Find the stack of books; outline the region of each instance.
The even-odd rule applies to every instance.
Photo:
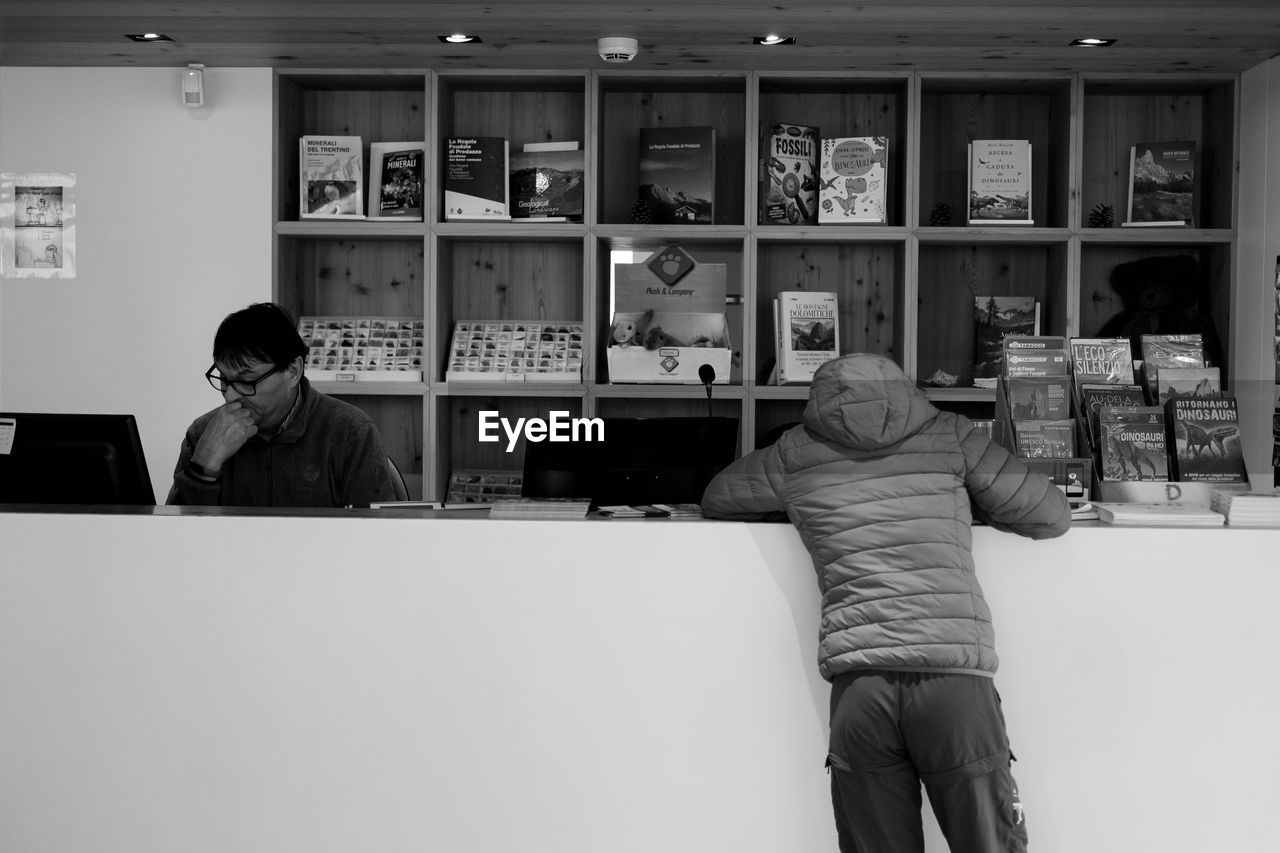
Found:
[[[591,501],[585,498],[543,498],[522,497],[496,499],[492,504],[489,515],[491,519],[523,520],[532,519],[570,519],[585,518],[589,512]]]
[[[1280,527],[1280,491],[1274,490],[1259,492],[1240,492],[1216,489],[1210,494],[1210,508],[1225,516],[1227,525],[1238,527]]]
[[[1158,503],[1093,503],[1101,522],[1114,525],[1160,526],[1172,527],[1221,527],[1226,521],[1224,514],[1200,505],[1185,503],[1162,502]]]
[[[679,503],[671,504],[657,503],[640,505],[607,505],[598,507],[597,511],[600,516],[611,518],[669,518],[674,519],[703,518],[701,505],[694,503]]]

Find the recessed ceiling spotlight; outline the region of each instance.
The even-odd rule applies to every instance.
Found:
[[[446,35],[438,35],[437,37],[441,42],[453,44],[478,43],[482,42],[481,37],[458,33]]]
[[[793,45],[797,42],[795,37],[786,37],[774,34],[763,36],[758,36],[753,38],[753,44],[769,46],[778,45]]]
[[[1116,39],[1089,37],[1084,38],[1078,38],[1070,42],[1069,46],[1080,47],[1105,47],[1110,46],[1115,43]]]
[[[125,34],[125,37],[136,42],[147,42],[174,41],[166,35],[157,33],[143,33],[141,34]]]

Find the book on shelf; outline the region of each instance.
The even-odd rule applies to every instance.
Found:
[[[370,144],[369,195],[369,218],[394,218],[412,221],[423,220],[424,164],[424,142],[412,142],[374,142]]]
[[[1079,387],[1080,401],[1078,410],[1090,444],[1095,450],[1099,448],[1099,412],[1103,406],[1134,408],[1146,405],[1146,399],[1141,386],[1135,384],[1085,383]]]
[[[365,219],[363,194],[362,139],[358,136],[303,135],[299,140],[299,157],[300,219]]]
[[[617,519],[650,518],[668,518],[670,514],[652,505],[605,505],[597,507],[596,513],[602,517]]]
[[[391,317],[303,316],[298,321],[299,335],[307,347],[306,374],[313,381],[360,382],[421,382],[423,378],[423,361],[425,346],[424,320],[411,318]]]
[[[837,295],[833,292],[807,291],[782,291],[774,300],[778,385],[803,384],[811,382],[816,371],[822,364],[839,356],[839,315]]]
[[[1140,336],[1140,349],[1142,354],[1141,379],[1149,402],[1155,405],[1158,401],[1157,390],[1158,373],[1161,368],[1206,367],[1202,336],[1198,333],[1181,334],[1145,334]]]
[[[1094,502],[1093,506],[1101,522],[1114,525],[1219,527],[1226,522],[1225,515],[1212,509],[1192,503],[1160,502],[1141,503],[1137,502]]]
[[[1011,418],[1017,420],[1057,421],[1070,419],[1069,379],[1064,376],[1023,376],[1007,376],[1000,387]]]
[[[1078,337],[1069,339],[1073,380],[1077,387],[1087,384],[1132,384],[1135,380],[1130,339],[1126,337],[1086,338]]]
[[[584,153],[577,143],[530,143],[523,146],[523,150],[510,156],[510,197],[512,218],[533,221],[581,221],[584,209]],[[551,147],[556,145],[573,145],[573,148]]]
[[[1158,368],[1155,373],[1156,405],[1166,406],[1170,401],[1181,398],[1203,398],[1221,396],[1222,391],[1219,367],[1214,366],[1207,367],[1168,367]]]
[[[1198,188],[1195,164],[1196,146],[1195,141],[1174,141],[1170,142],[1142,142],[1131,146],[1127,220],[1121,226],[1179,226],[1194,227]]]
[[[974,295],[974,353],[973,374],[975,386],[995,388],[995,379],[1002,375],[1004,363],[1003,340],[1010,335],[1034,336],[1039,334],[1039,309],[1037,300],[1032,296],[1014,296]]]
[[[1051,420],[1015,419],[1012,424],[1017,456],[1023,458],[1071,458],[1076,456],[1074,422],[1069,419]]]
[[[711,126],[689,126],[685,127],[647,127],[639,129],[639,194],[648,204],[655,224],[713,224],[715,200],[716,131]]]
[[[1167,404],[1169,441],[1173,451],[1174,479],[1183,482],[1247,483],[1240,432],[1238,409],[1234,397],[1220,395],[1216,397],[1176,397]]]
[[[973,140],[968,147],[968,180],[969,198],[968,225],[1033,225],[1032,212],[1032,146],[1029,140],[1008,139],[1004,140]]]
[[[762,130],[759,176],[760,205],[757,223],[764,225],[817,225],[817,208],[818,128],[806,125],[779,123]]]
[[[587,498],[517,497],[496,498],[491,504],[489,515],[490,519],[521,520],[538,520],[581,519],[586,517],[590,510],[591,500]]]
[[[449,137],[446,141],[446,157],[444,182],[445,200],[445,217],[447,221],[489,220],[500,221],[510,220],[509,195],[509,146],[506,138],[491,136],[472,136],[468,137]]]
[[[1101,479],[1109,481],[1134,480],[1165,481],[1169,479],[1164,411],[1152,406],[1130,407],[1103,406],[1099,412],[1099,420]]]
[[[581,145],[580,141],[574,140],[564,140],[560,141],[548,140],[549,141],[523,143],[522,148],[523,152],[543,152],[566,151],[574,151],[581,150]]]
[[[887,189],[888,137],[834,137],[822,139],[819,172],[818,224],[883,224],[887,222],[886,203]]]
[[[631,518],[652,518],[675,519],[702,518],[701,505],[693,503],[683,503],[669,504],[656,503],[636,505],[607,505],[597,507],[597,512],[601,517],[622,519]]]
[[[572,321],[463,320],[456,323],[452,334],[445,377],[446,381],[517,382],[524,383],[551,382],[576,383],[581,381],[583,358],[583,324]]]
[[[1273,488],[1267,491],[1255,492],[1238,491],[1223,489],[1213,489],[1210,494],[1210,509],[1223,514],[1228,526],[1243,527],[1280,527],[1280,490]]]

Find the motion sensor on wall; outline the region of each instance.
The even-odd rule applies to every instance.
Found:
[[[181,92],[183,104],[187,107],[201,107],[204,103],[204,96],[203,73],[204,65],[200,63],[190,63],[183,72],[181,80]]]

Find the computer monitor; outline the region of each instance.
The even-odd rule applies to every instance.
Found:
[[[20,504],[155,505],[155,498],[135,418],[126,414],[67,414],[0,412],[0,451],[8,436],[12,441],[7,453],[0,452],[0,503]]]
[[[648,418],[603,418],[603,441],[549,442],[526,442],[522,495],[528,497],[588,497],[597,505],[628,505],[658,503],[698,503],[710,479],[738,456],[738,419],[723,417],[656,417]]]

